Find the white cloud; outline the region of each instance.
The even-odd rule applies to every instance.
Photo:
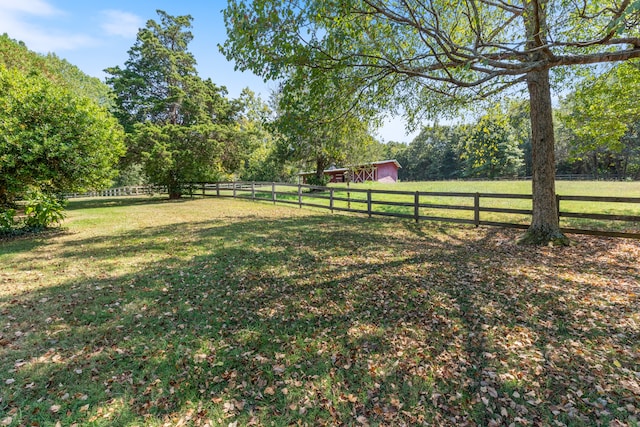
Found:
[[[4,14],[14,12],[40,16],[49,16],[59,14],[63,13],[43,0],[22,0],[18,1],[14,0],[0,0],[0,11]]]
[[[109,35],[131,38],[136,36],[143,23],[141,18],[134,14],[117,10],[106,10],[101,12],[104,19],[105,19],[101,26],[104,31]]]
[[[42,17],[49,18],[66,14],[43,0],[0,0],[0,31],[8,34],[12,38],[24,42],[29,49],[43,53],[71,50],[83,47],[96,45],[98,41],[92,37],[82,34],[73,34],[63,30],[56,30],[54,24],[50,27],[45,27],[31,23],[29,18],[36,17]]]

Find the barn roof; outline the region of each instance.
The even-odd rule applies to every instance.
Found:
[[[399,168],[401,168],[401,166],[397,160],[393,159],[388,159],[390,160],[385,160],[373,162],[363,163],[344,168],[337,168],[333,166],[328,169],[323,170],[324,174],[325,173],[346,172],[352,169],[361,167],[384,164],[393,163]],[[315,174],[315,172],[301,172],[297,175],[310,175]]]

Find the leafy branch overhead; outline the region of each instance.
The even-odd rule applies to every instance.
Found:
[[[267,1],[249,2],[233,0],[225,11],[225,21],[229,30],[229,40],[220,48],[227,56],[234,59],[239,69],[250,69],[268,78],[277,78],[292,67],[299,65],[331,69],[338,67],[344,70],[357,67],[371,79],[399,75],[418,79],[431,90],[450,96],[452,91],[467,95],[485,96],[523,81],[528,72],[557,67],[625,60],[639,56],[640,42],[635,24],[640,16],[640,2],[627,0],[616,4],[608,2],[579,2],[568,4],[552,1],[496,2],[492,1],[434,2],[425,3],[372,0],[337,2],[312,2],[299,6],[289,1]],[[414,81],[401,79],[402,84]]]

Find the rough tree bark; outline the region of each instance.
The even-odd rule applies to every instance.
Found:
[[[532,222],[528,230],[521,238],[522,243],[542,244],[548,242],[565,245],[570,243],[560,230],[555,189],[555,171],[554,134],[550,82],[548,68],[543,70],[527,73],[527,82],[529,95],[532,135],[532,184],[533,206]]]

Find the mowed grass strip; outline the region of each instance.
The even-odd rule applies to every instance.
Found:
[[[368,218],[229,199],[164,200],[145,198],[73,200],[63,230],[45,236],[0,241],[0,424],[5,425],[76,425],[109,426],[142,425],[512,425],[637,425],[640,407],[640,241],[575,237],[577,245],[564,248],[525,248],[515,245],[516,231]]]

